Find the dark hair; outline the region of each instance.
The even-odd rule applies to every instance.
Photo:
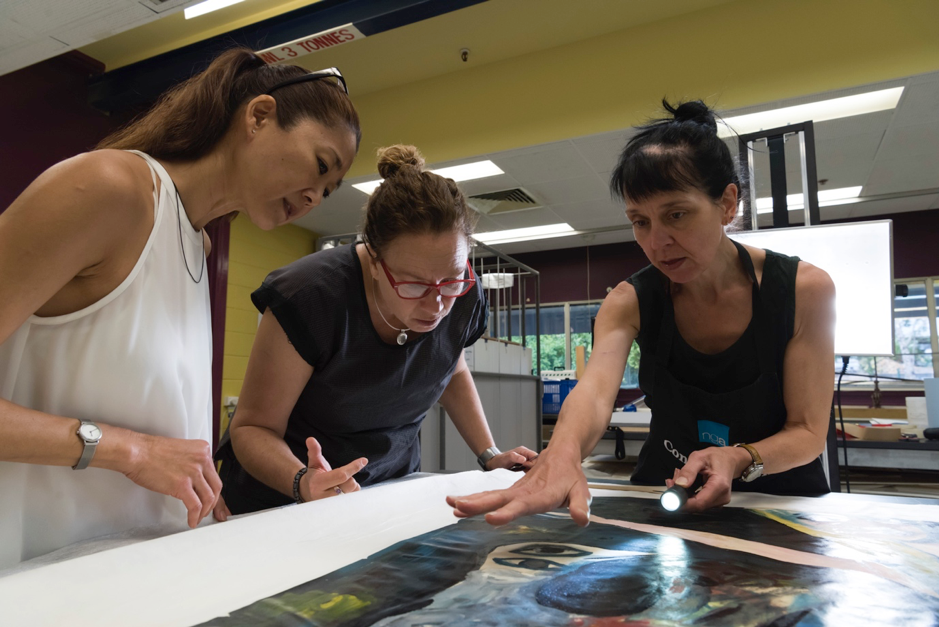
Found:
[[[292,65],[270,65],[248,48],[234,48],[222,53],[202,72],[169,89],[149,111],[103,140],[96,148],[135,149],[164,160],[194,160],[208,154],[218,143],[229,129],[235,114],[243,104],[285,80],[307,74],[308,70]],[[351,101],[343,89],[328,80],[315,80],[283,87],[272,94],[277,103],[276,118],[281,128],[288,130],[304,119],[312,119],[330,128],[346,125],[355,135],[357,148],[361,138],[359,119]]]
[[[378,172],[385,179],[367,201],[364,225],[362,231],[364,239],[374,254],[381,258],[389,243],[402,234],[461,232],[468,238],[472,235],[478,218],[476,212],[469,207],[465,196],[454,181],[423,169],[425,163],[422,155],[415,146],[396,145],[378,150]]]
[[[716,115],[706,104],[699,100],[681,103],[676,108],[663,99],[662,104],[671,117],[652,121],[640,127],[638,132],[626,145],[611,176],[610,185],[613,196],[623,200],[643,201],[660,192],[699,190],[715,201],[720,199],[729,183],[737,185],[740,199],[744,201],[743,179],[740,175],[737,164],[725,142],[718,137]]]

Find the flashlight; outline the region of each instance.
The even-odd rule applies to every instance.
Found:
[[[680,510],[691,497],[703,486],[704,482],[703,478],[699,475],[692,484],[691,486],[683,487],[676,484],[666,490],[660,497],[660,503],[663,509],[670,512],[674,512]]]

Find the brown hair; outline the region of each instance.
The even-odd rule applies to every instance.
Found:
[[[378,172],[385,179],[367,201],[365,220],[362,230],[365,241],[374,254],[381,258],[389,243],[402,234],[439,233],[458,231],[468,238],[472,236],[479,215],[468,206],[465,196],[453,180],[424,170],[424,158],[415,146],[396,145],[378,150]]]
[[[248,48],[235,48],[224,52],[214,59],[207,69],[168,90],[149,111],[103,140],[96,148],[137,149],[159,159],[184,161],[198,159],[211,151],[227,132],[240,106],[285,80],[307,74],[308,70],[292,65],[269,65]],[[286,131],[304,119],[312,119],[330,128],[344,124],[355,134],[357,149],[361,138],[361,133],[358,116],[347,94],[338,86],[327,80],[314,80],[284,87],[275,91],[277,123]]]

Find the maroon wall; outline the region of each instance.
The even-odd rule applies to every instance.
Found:
[[[0,77],[0,94],[6,95],[0,102],[0,119],[5,120],[4,132],[0,134],[0,157],[3,163],[3,175],[0,179],[0,212],[6,209],[13,201],[38,175],[57,162],[92,148],[117,125],[108,116],[91,108],[87,103],[87,78],[104,70],[103,65],[79,52],[71,52]]]

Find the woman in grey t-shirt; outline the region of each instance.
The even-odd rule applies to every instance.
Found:
[[[263,315],[251,354],[238,410],[217,457],[222,461],[223,498],[233,514],[332,496],[420,470],[419,428],[427,411],[439,400],[469,446],[490,468],[528,467],[536,454],[523,446],[501,454],[495,447],[462,350],[476,341],[486,329],[488,309],[485,297],[467,260],[475,214],[454,182],[422,169],[423,159],[413,146],[396,146],[380,151],[378,170],[385,180],[368,201],[362,242],[316,253],[271,273],[251,297]]]

